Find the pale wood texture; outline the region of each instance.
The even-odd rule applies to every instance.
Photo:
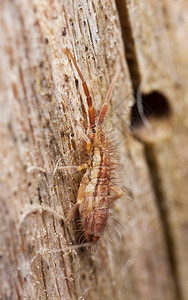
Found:
[[[188,31],[188,9],[183,1],[179,7],[167,1],[152,3],[145,1],[70,1],[1,0],[0,25],[0,56],[1,60],[0,71],[0,140],[0,201],[0,299],[83,299],[186,299],[187,291],[187,250],[186,246],[187,228],[187,194],[186,185],[188,176],[186,167],[187,151],[186,134],[188,125],[186,120],[187,108],[187,90],[186,83],[188,52],[184,44]],[[72,171],[59,171],[52,177],[52,173],[58,160],[62,158],[61,165],[79,165],[85,161],[85,147],[77,128],[86,131],[88,127],[88,114],[86,102],[80,79],[75,69],[67,59],[64,50],[68,46],[76,59],[90,90],[96,110],[100,110],[113,75],[117,69],[121,68],[120,76],[114,90],[106,121],[112,129],[109,134],[115,141],[120,159],[117,175],[126,191],[124,197],[115,203],[112,209],[113,217],[100,244],[92,248],[74,248],[73,245],[79,245],[78,224],[79,214],[65,227],[62,219],[66,216],[75,202],[78,189],[83,173]],[[171,109],[169,114],[162,118],[150,118],[150,128],[140,126],[133,133],[130,129],[131,106],[135,103],[132,94],[139,86],[143,82],[141,91],[148,93],[158,90],[165,96]],[[35,166],[46,171],[34,169]]]
[[[168,1],[158,1],[154,2],[148,1],[131,1],[125,6],[125,1],[118,1],[118,9],[124,14],[126,10],[122,10],[122,6],[127,7],[126,14],[128,17],[134,43],[133,47],[136,54],[137,63],[134,67],[134,74],[136,68],[139,79],[142,83],[142,91],[145,93],[150,93],[155,90],[161,92],[166,98],[170,108],[171,114],[158,119],[154,118],[150,120],[150,128],[143,127],[138,130],[137,135],[146,146],[146,155],[150,164],[150,168],[155,172],[152,176],[156,186],[157,201],[161,207],[163,221],[166,225],[166,236],[170,244],[168,245],[178,292],[180,298],[187,299],[188,291],[187,279],[188,277],[188,253],[187,249],[188,241],[188,220],[187,216],[188,210],[188,191],[187,187],[188,173],[188,145],[187,141],[188,123],[187,119],[188,97],[187,79],[188,61],[188,45],[186,41],[186,37],[188,33],[188,6],[187,1],[176,2]]]

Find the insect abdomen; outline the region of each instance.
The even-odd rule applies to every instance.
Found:
[[[84,227],[85,232],[85,236],[88,241],[91,242],[95,243],[102,235],[104,231],[105,228],[108,215],[108,208],[104,208],[103,206],[103,208],[91,211],[92,212],[83,212],[81,218],[82,222],[82,226]]]
[[[100,158],[98,161],[96,156],[92,158],[95,163],[95,167],[90,167],[85,174],[81,183],[80,188],[84,190],[83,197],[79,210],[81,216],[82,226],[85,232],[85,236],[88,241],[92,242],[96,242],[100,238],[103,233],[105,228],[108,215],[109,203],[108,199],[109,193],[109,188],[110,172],[108,164],[106,164],[109,160],[106,153],[101,155],[101,150],[100,152]],[[99,151],[96,151],[98,157]]]

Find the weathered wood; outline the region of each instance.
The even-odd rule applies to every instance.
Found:
[[[128,16],[124,24],[124,30],[131,30],[131,35],[134,42],[131,49],[127,48],[128,42],[125,35],[125,45],[127,49],[130,53],[135,53],[136,60],[133,58],[133,65],[129,64],[132,74],[137,74],[135,81],[135,90],[140,82],[142,83],[142,93],[152,95],[153,90],[161,93],[166,99],[162,102],[158,104],[158,111],[155,116],[155,110],[151,117],[149,126],[140,126],[136,132],[137,137],[145,144],[146,157],[149,163],[151,174],[158,203],[168,246],[168,251],[176,283],[176,288],[180,298],[187,299],[188,291],[187,281],[188,275],[188,266],[187,235],[188,223],[187,214],[188,210],[187,197],[188,197],[187,186],[188,170],[187,172],[188,159],[187,136],[187,98],[188,90],[187,86],[188,48],[185,42],[188,31],[188,9],[186,1],[182,1],[181,4],[169,1],[156,2],[146,1],[139,1],[129,2],[126,7],[126,1],[118,1],[118,7],[122,14],[121,21],[124,15]],[[156,100],[158,100],[151,96],[150,104]],[[165,111],[168,104],[169,112]]]
[[[1,190],[0,225],[1,274],[0,289],[1,299],[78,299],[82,297],[89,299],[177,299],[180,293],[185,300],[186,250],[185,240],[186,228],[186,172],[181,151],[186,155],[185,134],[187,126],[184,117],[186,113],[185,102],[187,90],[182,79],[184,70],[183,64],[187,53],[176,47],[176,38],[182,43],[181,39],[186,30],[186,23],[178,38],[171,24],[174,17],[178,24],[178,13],[164,1],[164,6],[169,15],[163,18],[170,23],[168,31],[162,25],[160,32],[165,34],[156,40],[152,30],[156,33],[163,9],[159,7],[144,8],[144,2],[132,3],[127,7],[123,1],[117,1],[118,12],[114,1],[12,1],[2,0],[0,18],[1,56],[0,96],[1,105],[0,116],[1,156],[0,179]],[[115,71],[120,67],[121,72],[113,93],[107,118],[107,123],[114,128],[109,136],[115,136],[120,160],[120,165],[117,173],[127,194],[115,204],[112,210],[114,217],[106,233],[110,240],[105,237],[97,247],[80,249],[72,246],[79,245],[78,215],[65,227],[61,218],[66,216],[75,202],[80,180],[83,174],[71,171],[59,172],[52,176],[56,163],[61,158],[61,165],[78,165],[85,161],[85,146],[80,137],[78,127],[86,132],[88,125],[88,114],[86,102],[80,79],[75,69],[67,59],[64,52],[65,46],[69,48],[76,58],[88,85],[97,111],[101,108],[109,85]],[[130,123],[131,108],[133,104],[132,85],[137,89],[140,80],[144,81],[144,93],[150,93],[157,89],[167,97],[171,111],[165,118],[149,120],[156,126],[150,135],[142,126],[135,131],[141,142],[136,140],[129,127]],[[161,188],[162,198],[167,208],[163,215],[157,201]],[[126,36],[120,33],[124,15],[126,16],[124,25],[130,38],[126,41]],[[133,52],[137,60],[133,57],[134,73],[129,59],[125,57],[124,44],[127,56]],[[154,19],[151,28],[149,16],[156,8],[158,19]],[[167,230],[173,245],[173,251],[169,254]],[[166,49],[164,61],[159,54],[157,49]],[[134,44],[129,52],[126,43],[131,42],[131,33]],[[118,230],[121,223],[120,239],[114,227]],[[142,38],[140,26],[145,34],[147,39]],[[153,174],[156,170],[159,174],[157,180]],[[156,182],[160,182],[160,189],[156,190]],[[173,74],[165,66],[173,67]],[[160,135],[159,139],[153,142],[153,137]],[[173,41],[166,38],[170,33]],[[137,74],[133,81],[132,73]],[[157,130],[162,125],[162,131]],[[150,31],[149,38],[146,31]],[[173,99],[180,99],[179,103]]]

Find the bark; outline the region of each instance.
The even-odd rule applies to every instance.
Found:
[[[98,1],[69,1],[1,0],[0,27],[1,44],[0,49],[0,99],[1,103],[0,118],[0,160],[1,164],[0,171],[1,200],[0,211],[0,299],[171,299],[185,299],[188,293],[186,281],[188,273],[187,262],[187,191],[186,186],[188,175],[186,166],[188,153],[186,140],[187,126],[187,97],[188,89],[186,85],[188,52],[184,43],[188,30],[188,8],[185,1],[178,5],[166,0],[155,2],[139,0],[129,2],[124,0]],[[85,145],[79,131],[86,132],[89,125],[86,99],[78,73],[68,60],[64,51],[67,46],[70,50],[78,64],[88,85],[96,111],[99,112],[114,73],[120,68],[120,75],[114,89],[107,116],[105,121],[112,130],[108,134],[111,138],[115,137],[119,159],[117,178],[126,194],[112,206],[112,218],[104,236],[96,247],[81,247],[78,212],[67,226],[62,221],[68,214],[75,201],[80,181],[84,173],[71,170],[58,170],[53,177],[53,172],[59,158],[61,166],[79,165],[85,161]],[[141,103],[144,109],[140,109]]]

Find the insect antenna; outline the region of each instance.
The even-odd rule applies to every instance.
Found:
[[[111,96],[113,88],[118,78],[120,71],[120,69],[118,69],[115,74],[110,84],[108,91],[106,95],[105,102],[102,107],[99,117],[97,124],[100,125],[103,121],[107,111],[108,106]]]
[[[70,59],[71,59],[79,75],[82,82],[82,85],[85,93],[88,106],[89,119],[90,123],[90,127],[94,126],[95,124],[95,113],[94,108],[92,102],[91,96],[87,85],[80,70],[78,66],[75,58],[72,54],[68,48],[66,48],[65,52],[69,60]]]

